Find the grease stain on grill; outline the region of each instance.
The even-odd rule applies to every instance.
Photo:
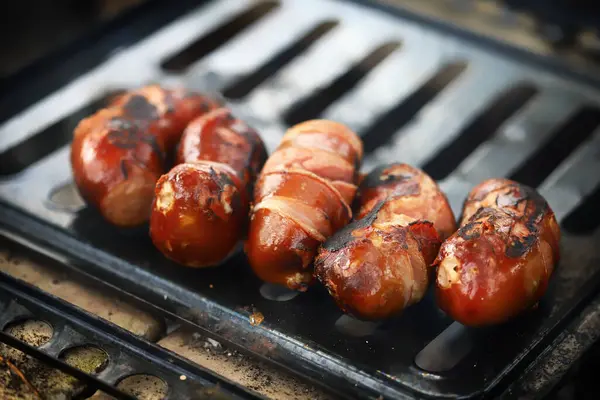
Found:
[[[480,145],[489,139],[499,129],[502,124],[520,109],[537,94],[537,90],[532,84],[522,83],[516,85],[502,93],[480,114],[451,142],[424,164],[423,170],[436,180],[444,179],[457,168],[464,159],[468,156]]]
[[[284,114],[283,119],[287,125],[294,125],[317,117],[327,108],[356,86],[370,72],[390,55],[400,47],[401,43],[397,41],[391,41],[377,47],[366,56],[346,72],[338,77],[327,86],[317,90],[307,97],[294,104]]]
[[[280,6],[279,1],[263,1],[253,5],[244,11],[205,35],[199,38],[179,52],[163,61],[161,65],[164,70],[175,73],[182,72],[191,64],[204,57],[233,38]]]
[[[140,400],[162,400],[168,395],[168,384],[161,379],[155,376],[147,374],[137,374],[135,375],[131,375],[119,381],[116,387],[120,390],[135,397]]]
[[[338,21],[334,20],[330,20],[320,23],[309,31],[299,39],[272,57],[269,61],[252,73],[242,77],[225,89],[223,93],[226,98],[235,99],[242,99],[257,87],[301,54],[307,50],[322,37],[333,29],[338,25]]]
[[[395,106],[381,115],[372,125],[364,130],[361,135],[364,143],[364,150],[365,154],[369,153],[386,144],[392,135],[398,131],[414,118],[424,106],[440,94],[450,83],[458,78],[467,69],[467,63],[463,61],[457,61],[445,65],[437,72],[423,85],[400,102]]]
[[[54,333],[53,327],[48,323],[44,321],[32,319],[24,319],[26,320],[21,320],[10,323],[4,328],[4,332],[32,346],[39,347],[44,345],[50,341]]]
[[[83,345],[69,348],[63,351],[59,357],[62,360],[67,364],[76,368],[88,374],[97,374],[103,371],[108,366],[109,360],[108,354],[103,350],[98,347],[91,345]]]
[[[48,195],[48,198],[46,202],[47,207],[51,209],[76,213],[86,207],[86,205],[79,193],[73,181],[70,182],[64,183],[52,189]]]
[[[355,337],[363,337],[372,335],[382,323],[380,322],[366,321],[362,321],[347,315],[343,315],[337,319],[334,325],[337,331],[344,335]]]
[[[593,192],[585,198],[583,200],[572,212],[567,215],[562,224],[564,229],[568,232],[580,235],[585,235],[593,233],[600,225],[600,185],[595,188]]]
[[[291,300],[295,298],[300,292],[293,290],[287,288],[282,286],[268,283],[264,283],[259,290],[262,297],[266,299],[274,301],[283,302]]]
[[[68,143],[72,140],[74,130],[81,120],[89,116],[99,109],[104,107],[122,91],[112,91],[94,100],[42,130],[27,139],[20,142],[14,146],[0,153],[0,177],[17,174],[36,162],[49,155]]]
[[[419,352],[415,358],[415,364],[422,370],[433,373],[445,372],[450,370],[454,367],[469,354],[473,347],[473,342],[466,327],[456,322],[454,322]]]
[[[568,157],[570,153],[589,138],[600,125],[600,109],[595,107],[588,106],[581,109],[577,112],[555,131],[550,139],[543,146],[539,147],[533,155],[513,172],[510,178],[532,187],[537,187]]]

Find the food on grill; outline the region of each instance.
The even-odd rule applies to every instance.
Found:
[[[358,318],[370,320],[384,319],[400,313],[406,308],[422,299],[429,285],[430,266],[437,254],[443,238],[451,234],[455,228],[456,222],[446,198],[436,183],[426,173],[405,164],[393,164],[378,167],[365,177],[360,184],[356,201],[356,220],[334,235],[323,244],[315,261],[315,274],[326,287],[342,310]]]
[[[437,296],[440,307],[451,317],[465,325],[480,326],[502,323],[522,312],[535,306],[546,290],[550,277],[559,258],[560,230],[553,212],[543,197],[532,188],[507,179],[489,179],[474,188],[465,202],[460,229],[444,242],[435,263],[438,267],[437,278]]]
[[[186,129],[181,140],[177,157],[178,165],[157,180],[150,221],[150,233],[153,243],[166,257],[186,266],[199,267],[217,265],[235,250],[237,244],[247,233],[249,205],[254,183],[267,157],[265,146],[257,133],[243,122],[233,117],[228,109],[218,108],[194,120]]]
[[[312,264],[320,244],[350,221],[352,215],[350,204],[356,191],[357,170],[362,159],[363,149],[359,137],[345,126],[336,122],[324,120],[312,120],[294,126],[287,131],[278,148],[267,161],[256,185],[248,240],[245,249],[250,263],[256,274],[264,281],[282,285],[294,290],[305,290],[313,280]]]
[[[109,106],[82,120],[75,129],[71,152],[71,160],[74,179],[80,193],[87,203],[96,207],[107,221],[118,226],[129,227],[140,225],[148,220],[156,181],[167,167],[166,159],[174,149],[184,129],[190,121],[217,106],[214,101],[200,94],[189,92],[182,89],[168,90],[155,85],[151,85],[129,92],[114,99]]]

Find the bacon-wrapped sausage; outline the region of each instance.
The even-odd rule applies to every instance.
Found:
[[[75,129],[71,152],[71,158],[74,180],[79,191],[87,203],[96,207],[107,221],[119,226],[128,227],[139,225],[148,220],[156,181],[165,170],[165,158],[174,148],[187,124],[193,119],[215,107],[216,103],[205,96],[180,89],[168,90],[155,85],[151,85],[127,93],[116,98],[108,107],[81,121]]]
[[[426,173],[405,164],[393,164],[379,167],[366,176],[360,184],[355,206],[358,218],[333,236],[323,244],[315,261],[315,274],[326,287],[343,311],[362,319],[373,320],[388,318],[399,313],[407,307],[421,300],[425,293],[429,282],[430,265],[436,256],[444,236],[451,234],[457,225],[446,198],[437,185]]]
[[[251,266],[259,277],[267,282],[280,284],[296,290],[305,290],[313,280],[312,263],[319,245],[335,232],[347,224],[351,218],[350,204],[356,191],[357,169],[361,162],[363,150],[362,143],[356,134],[343,125],[332,121],[312,120],[294,126],[286,132],[279,147],[268,160],[256,185],[249,237],[245,247]]]
[[[435,263],[438,267],[437,278],[437,294],[439,306],[454,319],[468,326],[481,326],[502,323],[535,305],[545,292],[551,275],[559,258],[560,230],[553,212],[543,197],[532,188],[507,179],[491,179],[485,181],[473,189],[465,202],[461,226],[457,232],[444,242]]]
[[[193,121],[186,129],[180,144],[177,159],[179,164],[157,181],[150,222],[150,234],[154,244],[165,256],[181,264],[192,267],[213,266],[224,260],[234,249],[247,230],[250,197],[252,193],[253,184],[267,157],[265,146],[256,132],[240,120],[234,118],[228,109],[218,108]]]

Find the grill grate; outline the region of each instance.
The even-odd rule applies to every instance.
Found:
[[[214,392],[227,399],[258,398],[229,382],[222,380],[217,380],[208,372],[155,345],[145,343],[134,335],[119,328],[112,326],[112,333],[107,332],[98,318],[82,311],[54,297],[41,293],[36,289],[7,277],[0,277],[0,326],[5,331],[11,324],[23,321],[41,319],[52,326],[53,332],[49,341],[45,343],[38,349],[4,332],[0,332],[0,342],[4,342],[80,380],[93,388],[102,390],[119,399],[130,399],[134,398],[112,387],[130,377],[145,376],[155,377],[165,385],[165,400],[171,400],[197,398],[213,398],[207,394]],[[66,363],[65,356],[69,351],[84,346],[94,346],[107,354],[106,364],[94,374],[88,374]]]
[[[235,346],[274,361],[347,394],[355,393],[401,397],[409,394],[452,397],[494,394],[543,349],[596,287],[598,279],[598,217],[592,226],[581,215],[598,196],[600,135],[598,114],[600,91],[567,74],[559,75],[529,61],[481,42],[452,35],[446,31],[352,2],[307,0],[255,3],[248,0],[226,0],[205,4],[131,47],[113,54],[109,59],[0,125],[0,198],[8,206],[0,208],[0,220],[14,233],[72,257],[76,267],[210,331]],[[487,330],[470,330],[448,320],[435,306],[431,295],[396,320],[378,324],[359,324],[343,316],[319,287],[301,296],[274,293],[274,289],[263,285],[249,271],[241,253],[219,269],[191,270],[172,265],[154,250],[145,232],[122,232],[106,225],[93,211],[72,207],[78,201],[72,194],[68,138],[84,104],[94,104],[108,93],[158,81],[167,85],[182,83],[194,88],[230,94],[229,105],[260,132],[272,152],[289,122],[321,116],[346,123],[365,139],[365,171],[382,162],[402,161],[424,168],[440,181],[457,215],[468,190],[483,179],[495,176],[512,176],[538,187],[565,226],[563,257],[551,288],[536,312],[506,326]],[[253,305],[267,317],[261,326],[252,326],[241,307]],[[53,144],[45,150],[32,147],[32,143]]]

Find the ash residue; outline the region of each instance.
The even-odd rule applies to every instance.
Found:
[[[282,370],[271,365],[226,347],[214,339],[207,338],[197,333],[182,331],[177,331],[159,342],[160,345],[204,367],[208,368],[225,377],[270,398],[280,400],[319,400],[330,399],[330,397],[313,386],[296,378]]]

